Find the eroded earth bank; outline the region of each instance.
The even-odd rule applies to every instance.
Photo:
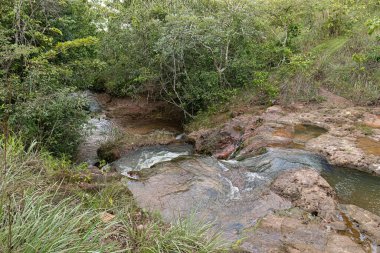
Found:
[[[213,223],[213,231],[219,232],[223,241],[235,252],[380,252],[380,138],[380,108],[356,107],[348,103],[335,104],[330,100],[318,105],[293,105],[288,107],[274,106],[267,108],[260,107],[233,111],[223,120],[215,119],[217,127],[199,129],[183,134],[181,113],[165,103],[145,100],[115,99],[103,94],[98,95],[88,94],[91,101],[90,109],[94,115],[88,124],[93,127],[78,155],[78,162],[88,161],[91,165],[90,170],[94,178],[105,180],[109,177],[121,177],[133,195],[139,206],[151,211],[158,211],[167,223],[182,217],[192,216],[197,220]]]

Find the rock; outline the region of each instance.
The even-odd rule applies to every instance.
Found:
[[[111,222],[115,217],[116,216],[107,212],[104,212],[100,214],[100,218],[102,222],[107,223]]]
[[[371,237],[379,246],[379,251],[380,249],[380,217],[368,211],[354,205],[341,205],[342,210],[352,221],[358,225],[360,231],[365,234]]]
[[[108,143],[100,146],[97,150],[97,155],[100,160],[103,160],[107,162],[107,163],[111,163],[121,158],[121,147],[116,144],[112,143]]]
[[[337,234],[332,234],[329,238],[326,247],[326,253],[350,253],[348,252],[357,253],[364,253],[366,252],[361,245],[356,243],[349,238],[349,237]]]
[[[279,210],[286,210],[292,207],[291,200],[281,196],[270,187],[273,180],[281,174],[287,171],[293,171],[309,166],[318,171],[324,169],[325,163],[322,158],[309,152],[297,150],[269,149],[266,154],[241,161],[219,161],[211,157],[201,157],[185,158],[155,165],[150,169],[141,169],[142,181],[130,180],[127,184],[138,205],[151,211],[159,211],[166,222],[174,221],[179,217],[185,217],[191,214],[195,214],[196,219],[200,221],[214,222],[214,230],[221,232],[224,240],[231,243],[244,237],[244,231],[256,226],[261,218]],[[317,196],[322,199],[322,192],[329,192],[325,189],[313,188],[314,183],[320,188],[327,187],[319,177],[317,172],[306,170],[313,178],[300,185],[299,188],[306,187],[305,191],[300,190],[302,197],[306,196],[305,204],[300,202],[300,206],[308,207],[310,211],[315,211],[311,208],[319,199],[312,198],[312,194],[321,194]],[[318,210],[323,215],[325,205],[330,204],[326,201]],[[327,229],[321,225],[321,229]]]
[[[263,252],[295,252],[299,253],[303,252],[314,253],[333,253],[338,252],[351,253],[363,253],[365,252],[361,246],[350,239],[349,237],[340,235],[331,230],[326,229],[322,222],[318,220],[314,221],[307,219],[303,213],[293,210],[283,215],[277,213],[268,215],[260,221],[256,229],[248,231],[244,235],[246,239],[241,243],[240,247],[248,252],[260,253]]]
[[[380,163],[380,156],[370,155],[372,154],[367,154],[355,144],[356,139],[347,137],[335,137],[330,134],[326,134],[314,139],[310,141],[306,144],[306,149],[316,152],[326,157],[331,164],[337,166],[355,168],[369,172],[376,172],[376,165]]]
[[[342,221],[336,221],[329,223],[329,225],[328,226],[335,230],[339,231],[343,231],[347,230],[347,228],[346,224]]]
[[[195,149],[198,153],[214,155],[216,157],[220,159],[225,159],[231,156],[234,152],[239,146],[243,133],[252,131],[258,126],[257,117],[253,116],[242,115],[232,119],[232,120],[225,124],[224,124],[217,128],[206,130],[201,130],[193,132],[189,135],[189,138],[193,139],[195,143]]]
[[[369,113],[365,114],[364,118],[364,122],[363,123],[369,127],[376,128],[380,128],[380,115],[368,114]]]
[[[201,130],[190,134],[196,142],[196,151],[214,155],[219,158],[224,159],[233,153],[239,158],[254,156],[259,154],[268,147],[279,147],[303,149],[318,153],[323,156],[333,165],[348,167],[376,173],[380,175],[380,156],[377,146],[369,150],[358,144],[358,140],[364,136],[363,132],[360,126],[364,124],[372,127],[376,127],[380,119],[378,110],[374,109],[347,106],[344,110],[338,108],[305,106],[289,110],[279,106],[268,107],[264,113],[258,116],[242,114],[232,119],[218,128]],[[380,128],[376,128],[371,128],[371,141],[380,142]],[[299,127],[304,125],[304,129]]]
[[[315,170],[309,169],[301,169],[301,170],[285,172],[278,177],[271,185],[271,189],[279,195],[288,199],[292,202],[294,206],[299,207],[313,215],[321,217],[326,220],[333,220],[337,215],[337,203],[335,193],[329,184]]]
[[[227,159],[233,154],[236,149],[235,145],[227,145],[227,147],[226,147],[222,150],[215,154],[213,155],[218,159]]]
[[[170,162],[156,165],[154,169],[146,173],[146,178],[142,181],[129,181],[128,186],[134,197],[138,205],[151,211],[159,211],[166,222],[175,221],[180,217],[184,217],[193,213],[198,220],[213,222],[216,230],[222,232],[223,238],[227,241],[231,242],[238,239],[245,228],[255,225],[259,218],[275,210],[283,210],[291,207],[290,202],[282,198],[264,187],[258,187],[255,189],[249,189],[251,183],[245,173],[244,169],[239,171],[231,170],[225,171],[225,166],[221,166],[217,160],[212,158],[189,158],[180,160],[176,162]]]
[[[98,100],[97,99],[95,94],[90,91],[85,91],[84,94],[85,98],[86,98],[88,103],[88,107],[87,108],[89,112],[94,113],[100,113],[102,110],[102,108]]]
[[[89,182],[96,183],[103,183],[109,181],[117,180],[122,178],[122,176],[120,173],[115,171],[111,171],[101,170],[95,166],[89,166],[88,170],[84,172],[81,173],[81,175],[89,180]]]
[[[111,133],[115,127],[111,122],[107,119],[103,115],[98,118],[93,118],[89,120],[83,131],[85,136],[83,141],[79,146],[77,155],[75,160],[79,163],[86,162],[92,165],[99,161],[97,154],[97,150],[98,150],[102,143],[106,142]]]

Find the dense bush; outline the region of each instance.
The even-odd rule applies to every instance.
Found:
[[[23,136],[28,145],[36,139],[40,147],[44,147],[56,155],[67,154],[73,154],[80,138],[79,132],[85,119],[85,115],[82,109],[83,101],[69,95],[68,87],[75,88],[88,88],[95,82],[95,73],[102,68],[101,62],[94,59],[96,55],[95,46],[98,42],[96,36],[96,26],[94,22],[95,10],[89,2],[77,0],[47,1],[43,0],[29,1],[12,1],[6,0],[1,2],[0,11],[0,114],[1,127],[0,133],[8,131],[5,126],[10,125],[12,131]]]
[[[173,5],[168,1],[148,1],[150,2],[132,3],[124,7],[120,7],[120,15],[111,20],[108,31],[104,35],[100,48],[102,57],[106,60],[109,67],[103,72],[103,79],[107,90],[117,95],[132,95],[139,92],[144,92],[152,86],[155,93],[183,110],[186,116],[191,116],[208,107],[227,100],[236,93],[236,89],[252,85],[255,77],[254,71],[266,68],[266,62],[261,61],[264,46],[256,46],[261,43],[265,44],[267,40],[259,30],[259,23],[255,16],[254,5],[247,1],[240,1],[232,4],[226,1],[180,1]]]
[[[379,97],[379,92],[376,55],[378,51],[378,35],[374,34],[378,28],[376,13],[380,8],[377,1],[351,1],[329,0],[313,2],[303,0],[249,1],[220,1],[194,0],[192,1],[147,1],[141,2],[127,1],[122,4],[114,2],[110,4],[107,30],[102,35],[99,49],[101,58],[105,61],[105,69],[99,76],[102,87],[115,95],[133,95],[144,92],[153,93],[180,107],[188,117],[215,105],[224,102],[242,90],[256,93],[264,103],[273,100],[276,94],[280,94],[280,101],[317,101],[320,87],[325,87],[359,103],[373,101]],[[344,67],[332,71],[331,61],[335,61],[334,66],[340,66],[339,61],[345,61]],[[269,73],[265,82],[255,73]],[[351,44],[344,47],[338,42],[348,38]],[[347,83],[344,79],[353,80],[353,84]],[[372,55],[361,58],[357,55]],[[357,72],[364,67],[367,71]],[[339,88],[343,80],[344,86]],[[363,98],[357,95],[363,93]]]
[[[166,100],[181,109],[189,119],[198,113],[213,109],[243,93],[253,93],[256,97],[255,102],[265,104],[276,102],[288,103],[294,101],[319,101],[319,89],[325,88],[360,104],[379,104],[380,90],[380,65],[379,4],[377,0],[360,1],[325,0],[321,1],[289,0],[258,1],[240,0],[229,1],[197,0],[105,1],[101,3],[77,0],[48,1],[38,0],[34,1],[21,1],[18,5],[11,1],[3,1],[0,10],[0,81],[5,85],[0,86],[0,118],[4,121],[18,107],[17,118],[26,124],[22,132],[30,143],[34,137],[55,153],[73,151],[77,139],[70,135],[68,141],[61,143],[61,137],[51,138],[48,134],[52,126],[37,130],[39,126],[32,118],[56,119],[60,122],[72,122],[67,117],[80,119],[77,126],[69,123],[72,129],[77,129],[82,117],[70,114],[71,106],[65,114],[58,105],[67,102],[56,100],[49,108],[43,100],[48,97],[51,101],[62,97],[55,92],[70,87],[106,91],[116,96],[138,96],[145,93],[150,97]],[[12,125],[17,133],[22,128],[14,116]],[[36,109],[27,118],[24,112],[30,107]],[[39,104],[45,104],[43,109],[37,108]],[[53,148],[57,143],[61,147]],[[49,111],[46,116],[43,110]]]
[[[35,98],[16,105],[15,110],[10,119],[10,125],[15,132],[22,136],[27,143],[31,143],[36,140],[39,146],[45,148],[56,155],[64,154],[71,155],[75,154],[76,149],[81,139],[81,134],[83,126],[87,119],[87,115],[84,109],[86,102],[83,98],[70,92],[69,90],[62,90],[51,95],[47,95]]]

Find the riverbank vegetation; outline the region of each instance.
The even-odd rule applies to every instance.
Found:
[[[168,225],[162,222],[159,216],[148,213],[136,206],[126,187],[118,181],[104,180],[98,184],[99,188],[88,187],[93,183],[87,171],[87,167],[73,165],[67,160],[57,159],[46,153],[36,151],[35,144],[26,149],[19,138],[9,138],[6,143],[1,138],[0,149],[0,163],[1,169],[0,192],[0,252],[7,252],[137,252],[215,252],[222,248],[218,239],[207,234],[210,225],[199,224],[191,219],[181,220],[174,224]]]
[[[101,36],[100,45],[102,58],[106,64],[100,79],[102,84],[101,88],[116,95],[133,95],[140,92],[152,93],[178,106],[190,117],[213,106],[224,103],[233,97],[246,92],[255,93],[257,103],[265,103],[301,101],[319,101],[318,90],[322,87],[350,99],[359,104],[377,104],[379,97],[379,36],[378,31],[379,1],[322,1],[314,2],[298,0],[288,1],[277,0],[275,1],[175,1],[151,1],[145,2],[127,1],[123,4],[113,5],[114,13],[109,18],[109,26],[107,32]]]
[[[232,100],[248,95],[252,104],[290,103],[295,101],[320,102],[319,90],[323,88],[351,100],[360,105],[378,105],[380,95],[379,2],[375,0],[359,1],[330,0],[314,2],[300,0],[246,1],[214,1],[204,0],[182,1],[91,1],[85,2],[77,0],[17,2],[6,0],[1,7],[0,45],[1,65],[0,77],[3,84],[0,91],[3,120],[8,121],[13,132],[23,135],[27,145],[37,140],[39,146],[57,154],[73,155],[80,137],[77,133],[85,120],[84,101],[74,92],[79,89],[91,89],[95,91],[105,91],[115,96],[145,96],[149,99],[165,100],[182,110],[188,121],[201,112],[212,111]]]
[[[2,0],[0,6],[0,117],[1,125],[0,234],[0,252],[111,252],[171,252],[179,249],[183,252],[211,252],[217,249],[215,238],[205,239],[206,227],[181,222],[172,226],[165,225],[159,219],[137,208],[122,185],[107,183],[103,189],[83,190],[87,179],[82,169],[83,165],[74,165],[72,161],[81,140],[83,127],[89,116],[88,102],[79,92],[88,89],[98,92],[106,92],[115,96],[145,97],[150,100],[164,100],[181,109],[187,122],[202,121],[211,114],[220,112],[229,103],[242,102],[250,106],[258,105],[287,104],[294,102],[315,103],[321,102],[320,90],[324,89],[346,98],[357,104],[367,106],[380,105],[380,4],[378,0],[325,0],[321,1],[289,0],[252,1],[248,0],[179,0],[121,1],[43,0],[25,1]],[[111,221],[104,222],[103,214],[111,215]]]

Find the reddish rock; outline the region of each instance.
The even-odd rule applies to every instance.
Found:
[[[380,115],[369,114],[365,114],[364,120],[364,124],[370,127],[375,128],[380,128]]]

